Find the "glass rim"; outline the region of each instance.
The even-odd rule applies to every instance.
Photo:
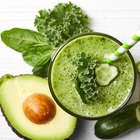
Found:
[[[98,120],[98,119],[106,117],[118,112],[119,111],[126,105],[132,96],[134,92],[136,85],[136,81],[137,77],[136,70],[135,62],[132,55],[129,50],[127,53],[131,61],[133,67],[134,77],[133,84],[130,92],[128,96],[124,102],[116,109],[114,111],[107,114],[100,116],[91,117],[89,116],[84,116],[76,113],[68,109],[60,102],[56,96],[51,83],[51,71],[53,64],[55,60],[55,59],[59,53],[67,44],[75,39],[77,39],[77,38],[89,35],[97,35],[106,37],[114,41],[120,45],[121,47],[122,43],[122,42],[119,41],[119,40],[112,36],[111,35],[99,32],[92,32],[88,33],[84,33],[77,35],[74,36],[65,41],[65,43],[60,46],[53,55],[50,62],[48,72],[48,83],[50,91],[53,97],[56,102],[64,111],[73,116],[79,118],[87,120]]]

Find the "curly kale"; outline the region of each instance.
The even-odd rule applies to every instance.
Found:
[[[35,26],[39,32],[45,35],[48,40],[48,41],[52,47],[58,47],[66,40],[73,36],[78,34],[87,32],[91,32],[92,30],[89,26],[89,20],[87,15],[83,12],[81,8],[77,6],[70,2],[68,3],[60,3],[55,6],[52,10],[40,10],[38,16],[36,16],[34,24],[35,24]]]
[[[51,9],[47,10],[41,10],[39,11],[39,15],[36,16],[34,24],[38,31],[39,32],[44,35],[45,35],[47,42],[52,48],[57,48],[63,44],[66,40],[75,35],[77,35],[81,33],[85,33],[93,31],[92,30],[90,27],[89,23],[89,19],[88,17],[81,8],[77,6],[70,2],[68,3],[60,3],[55,6],[51,11]],[[46,64],[42,65],[38,65],[34,67],[33,72],[36,75],[42,76],[43,77],[47,75],[47,73],[48,65],[49,61],[46,61]],[[45,72],[44,70],[45,68]]]
[[[76,80],[76,88],[81,98],[84,103],[89,104],[99,100],[101,97],[101,96],[98,89],[97,88],[96,78],[95,71],[96,66],[98,65],[97,60],[90,59],[92,58],[88,56],[85,55],[87,54],[83,53],[85,52],[81,53],[80,57],[77,63],[77,77],[75,78]]]

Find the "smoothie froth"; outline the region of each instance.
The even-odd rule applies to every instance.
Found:
[[[85,52],[87,55],[101,63],[104,63],[107,58],[121,45],[113,39],[102,35],[94,35],[90,35],[82,36],[75,39],[70,42],[67,43],[59,52],[55,57],[54,61],[52,65],[51,74],[51,79],[52,89],[55,94],[56,99],[62,104],[62,106],[71,112],[80,116],[93,117],[98,117],[106,115],[116,110],[121,106],[122,106],[129,96],[133,86],[134,80],[134,70],[132,62],[128,54],[124,54],[119,61],[114,62],[113,65],[117,67],[119,71],[119,75],[118,76],[110,85],[102,87],[103,86],[98,86],[98,89],[103,96],[103,100],[99,100],[98,102],[93,102],[93,104],[87,104],[83,103],[75,87],[74,78],[77,72],[77,68],[74,62],[77,61],[77,57],[80,53]]]

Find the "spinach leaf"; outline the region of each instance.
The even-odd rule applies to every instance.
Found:
[[[27,29],[17,28],[12,28],[14,29],[3,31],[1,34],[1,38],[4,43],[9,47],[19,52],[23,52],[29,48],[39,45],[44,44],[42,45],[47,45],[48,47],[48,42],[47,44],[45,36],[37,32]]]
[[[55,50],[56,49],[52,49],[45,46],[40,46],[42,47],[32,47],[23,52],[23,55],[22,53],[24,61],[28,63],[29,65],[34,66],[38,66],[43,65],[49,61],[52,55]]]
[[[21,52],[24,60],[26,62],[30,65],[32,66],[36,66],[45,65],[50,59],[52,55],[55,50],[55,49],[50,46],[46,41],[46,40],[45,36],[39,33],[28,29],[14,28],[13,29],[2,32],[1,35],[2,41],[9,47],[19,52]]]
[[[48,73],[49,63],[50,62],[49,60],[46,64],[42,65],[35,66],[32,70],[33,74],[39,76],[43,77],[47,77]]]

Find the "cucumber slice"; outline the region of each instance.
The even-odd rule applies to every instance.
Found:
[[[98,121],[97,122],[95,125],[95,135],[100,138],[103,139],[111,139],[122,134],[127,134],[125,133],[133,130],[131,129],[137,128],[135,127],[140,126],[140,102],[135,102],[137,103],[131,104],[122,109],[120,112],[109,117],[107,117]]]
[[[116,78],[118,74],[119,73],[117,67],[107,64],[100,64],[95,70],[96,78],[96,82],[97,80],[98,85],[102,86],[106,86],[109,85],[112,80],[114,80],[115,76]]]

